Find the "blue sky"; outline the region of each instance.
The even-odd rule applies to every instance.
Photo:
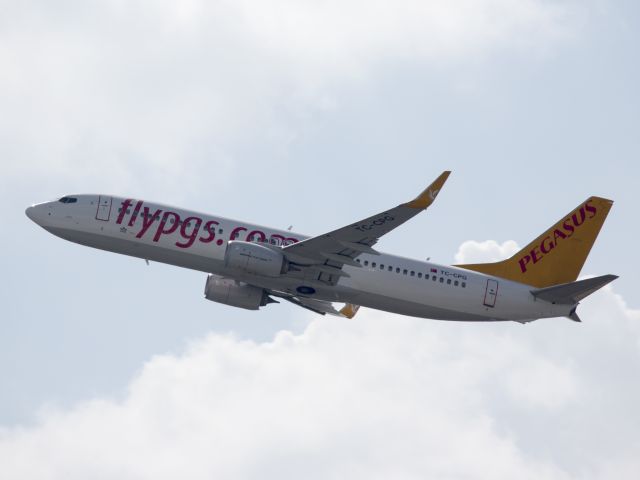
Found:
[[[197,477],[224,472],[245,478],[310,474],[303,465],[327,465],[317,476],[368,476],[374,470],[407,477],[455,478],[488,466],[492,477],[637,478],[637,413],[640,342],[636,247],[640,137],[638,6],[634,2],[509,0],[394,2],[200,2],[113,2],[5,2],[0,27],[0,211],[3,217],[0,358],[0,463],[11,477],[40,478],[27,460],[43,444],[56,443],[58,463],[45,459],[39,466],[52,476],[95,477],[93,467],[137,477],[157,477],[150,456],[159,448],[185,453],[166,467]],[[352,324],[316,317],[289,305],[272,305],[255,314],[204,301],[204,275],[85,248],[54,238],[24,217],[25,206],[73,192],[105,192],[134,196],[316,235],[412,198],[445,168],[454,171],[434,207],[382,240],[380,250],[446,263],[472,255],[507,254],[485,241],[526,243],[590,195],[607,196],[616,202],[582,273],[621,275],[619,281],[581,306],[582,326],[558,319],[522,326],[449,324],[363,311]],[[400,436],[427,451],[442,439],[438,455],[413,462],[384,439]],[[103,419],[132,438],[130,447],[148,452],[130,460]],[[223,445],[230,438],[226,459],[208,457],[193,446],[202,441]],[[363,446],[351,457],[335,446],[341,438]],[[340,399],[380,405],[378,422],[371,423],[372,412]],[[83,443],[96,464],[84,463],[71,453]],[[488,445],[474,457],[461,451],[467,445]],[[264,458],[286,458],[291,472]],[[172,427],[158,432],[162,418],[170,418]],[[249,458],[251,467],[241,467],[235,458]],[[265,421],[271,415],[281,428]]]

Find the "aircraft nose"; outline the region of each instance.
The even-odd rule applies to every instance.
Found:
[[[26,208],[25,213],[27,217],[35,223],[42,226],[43,222],[47,218],[46,213],[48,209],[46,204],[37,204]]]

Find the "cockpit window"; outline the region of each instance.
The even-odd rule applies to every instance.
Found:
[[[59,199],[59,202],[64,203],[76,203],[78,199],[74,197],[63,197]]]

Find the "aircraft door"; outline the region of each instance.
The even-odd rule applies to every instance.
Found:
[[[110,218],[111,209],[112,205],[112,197],[99,196],[97,210],[95,219],[103,221],[108,221]]]
[[[495,305],[498,289],[498,282],[492,279],[488,279],[487,282],[484,300],[484,305],[488,307],[495,307]]]

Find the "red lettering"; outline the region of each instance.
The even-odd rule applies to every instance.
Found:
[[[142,223],[142,227],[140,231],[136,236],[136,238],[142,238],[153,222],[155,218],[159,218],[162,211],[161,209],[156,210],[156,211],[152,216],[149,212],[149,208],[145,206],[144,211]]]
[[[541,256],[537,256],[540,254],[538,250],[538,247],[533,248],[530,253],[531,255],[531,259],[535,265],[541,258]]]
[[[519,260],[519,264],[521,269],[521,272],[524,273],[528,270],[527,269],[526,265],[531,261],[531,257],[529,255],[525,255],[524,257]]]
[[[128,224],[129,227],[133,226],[141,208],[143,203],[143,201],[138,201],[135,207],[132,215]]]
[[[555,244],[551,237],[545,237],[542,242],[540,246],[540,249],[543,254],[546,254],[550,252],[555,246]]]
[[[176,246],[183,248],[189,248],[195,241],[198,235],[201,226],[203,221],[200,217],[188,217],[183,220],[180,230],[180,233],[183,238],[188,241],[184,243],[176,242]],[[190,228],[192,220],[194,223],[194,227],[190,234],[187,234],[187,230]]]
[[[597,210],[594,206],[590,205],[590,201],[589,201],[585,203],[585,210],[591,214],[588,218],[592,218],[597,214]]]
[[[266,236],[263,231],[255,230],[249,233],[246,238],[246,241],[251,241],[256,240],[256,237],[259,237],[259,241],[263,243],[266,239]]]
[[[127,210],[131,204],[132,199],[125,199],[122,203],[119,215],[116,221],[116,224],[121,224],[127,211]]]
[[[178,227],[180,218],[178,214],[173,212],[168,211],[164,213],[153,239],[154,242],[158,242],[158,241],[163,234],[170,234],[174,232]],[[168,223],[169,216],[173,216],[173,223],[169,222]],[[165,230],[165,224],[169,223],[169,228]]]
[[[560,230],[559,229],[555,229],[554,232],[554,244],[557,244],[558,239],[560,238],[564,239],[567,238],[567,235]]]
[[[273,234],[272,236],[271,234],[271,240],[275,240],[275,244],[279,246],[283,245],[284,243],[285,237],[281,235],[277,234]]]
[[[239,238],[239,232],[248,230],[244,227],[236,227],[236,228],[232,230],[230,236],[230,240],[235,240],[238,236]]]
[[[219,225],[219,222],[215,221],[216,220],[212,220],[206,222],[203,230],[209,234],[209,236],[207,237],[201,237],[200,236],[199,241],[205,243],[209,243],[213,241],[215,237],[215,230],[216,230],[215,226]]]
[[[573,226],[570,222],[570,219],[566,219],[563,223],[563,229],[569,234],[566,236],[570,237],[572,236],[575,230]]]
[[[583,224],[586,217],[585,212],[585,208],[583,207],[579,209],[580,217],[580,221],[578,221],[577,214],[578,213],[574,213],[572,216],[573,223],[575,227],[578,227]]]

